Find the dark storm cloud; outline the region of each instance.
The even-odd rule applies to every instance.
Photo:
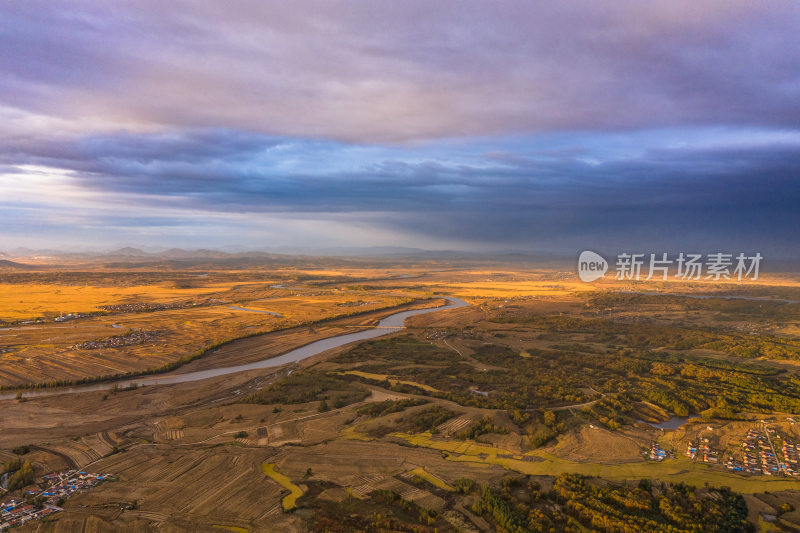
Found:
[[[54,229],[80,225],[80,237],[108,241],[107,228],[171,245],[196,226],[218,245],[249,226],[251,240],[267,225],[293,243],[339,223],[337,233],[359,245],[374,230],[373,244],[384,243],[388,235],[405,245],[551,248],[653,246],[767,246],[796,253],[800,103],[799,3],[787,1],[553,2],[384,2],[331,0],[287,2],[4,2],[0,8],[0,208],[17,233],[45,239]]]
[[[800,193],[800,137],[790,133],[763,140],[763,132],[698,132],[664,131],[646,135],[537,136],[518,138],[432,143],[417,148],[371,147],[215,130],[182,134],[97,136],[66,143],[16,145],[9,150],[0,148],[0,160],[69,170],[82,188],[109,195],[130,194],[147,197],[163,207],[234,213],[303,213],[327,217],[334,213],[372,213],[366,218],[378,227],[424,235],[428,238],[484,245],[532,245],[558,248],[558,244],[617,240],[619,245],[642,246],[643,239],[653,246],[722,246],[723,240],[743,246],[758,243],[794,251]]]

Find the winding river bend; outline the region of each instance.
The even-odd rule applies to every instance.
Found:
[[[247,364],[183,373],[173,373],[156,376],[148,376],[79,386],[47,389],[36,389],[23,391],[24,396],[29,398],[103,390],[107,390],[113,385],[123,388],[136,384],[141,386],[166,385],[198,381],[245,371],[275,367],[299,361],[329,350],[354,342],[366,340],[390,334],[405,327],[405,320],[412,316],[450,309],[469,306],[469,302],[453,297],[446,297],[447,304],[439,307],[409,310],[390,315],[379,322],[378,326],[365,330],[319,340],[297,348],[278,356]],[[0,393],[0,400],[13,399],[18,392]]]

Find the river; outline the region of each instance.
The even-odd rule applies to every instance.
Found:
[[[381,320],[377,327],[353,333],[322,339],[297,348],[278,356],[251,363],[233,366],[183,373],[174,373],[119,380],[115,381],[69,387],[46,389],[31,389],[22,391],[26,398],[78,393],[110,389],[114,384],[123,389],[134,384],[141,386],[164,385],[192,382],[250,370],[270,368],[299,361],[340,346],[354,342],[366,340],[390,334],[404,327],[405,320],[412,316],[433,312],[469,306],[469,302],[453,297],[444,297],[449,302],[445,306],[404,311],[393,314]],[[14,399],[17,392],[0,393],[0,400]]]
[[[644,423],[649,425],[655,428],[662,429],[677,429],[681,427],[688,422],[689,418],[700,416],[698,415],[692,415],[688,416],[674,416],[668,420],[656,423],[644,421],[645,420],[637,420],[637,422]]]

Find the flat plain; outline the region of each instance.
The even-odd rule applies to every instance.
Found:
[[[800,284],[791,274],[767,274],[757,282],[602,281],[582,284],[568,266],[435,261],[361,261],[303,264],[214,268],[207,264],[155,270],[139,265],[74,264],[0,273],[0,386],[18,397],[0,401],[0,464],[13,475],[18,458],[29,460],[36,476],[31,483],[0,498],[19,497],[48,472],[74,468],[113,475],[113,480],[72,496],[49,518],[24,524],[21,531],[509,531],[660,530],[746,531],[749,526],[790,530],[800,525],[800,478],[795,475],[800,432],[795,421],[800,412],[800,303]],[[470,305],[418,315],[385,336],[342,346],[293,363],[169,385],[118,387],[114,379],[190,373],[267,360],[316,340],[374,328],[382,318],[405,309],[442,306],[444,297],[462,298]],[[94,382],[98,389],[69,395],[56,386]],[[750,468],[748,443],[755,447],[756,467]],[[54,394],[35,398],[32,389]]]

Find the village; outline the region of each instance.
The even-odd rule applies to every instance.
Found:
[[[800,467],[797,444],[783,435],[779,431],[764,424],[762,429],[754,428],[748,431],[742,441],[742,446],[744,451],[742,461],[737,461],[732,458],[726,463],[726,467],[733,471],[772,476],[783,475],[796,477],[800,476]]]
[[[742,437],[741,445],[743,452],[740,459],[729,454],[724,462],[725,451],[713,449],[709,437],[704,437],[688,442],[684,454],[689,460],[715,465],[723,465],[733,472],[757,475],[800,477],[800,454],[799,445],[773,428],[763,423],[759,426],[751,429]],[[674,452],[663,447],[654,440],[644,452],[645,457],[650,460],[660,462],[666,459],[675,457]]]
[[[33,490],[26,492],[23,499],[14,498],[0,503],[0,531],[4,531],[10,528],[20,526],[31,521],[44,518],[60,511],[64,501],[76,492],[87,490],[107,480],[112,479],[112,476],[90,473],[74,470],[66,470],[45,475],[39,485],[39,490]]]
[[[124,335],[119,335],[102,339],[86,341],[73,346],[72,349],[92,349],[117,348],[127,346],[139,345],[153,342],[157,339],[158,333],[154,331],[132,330]]]

